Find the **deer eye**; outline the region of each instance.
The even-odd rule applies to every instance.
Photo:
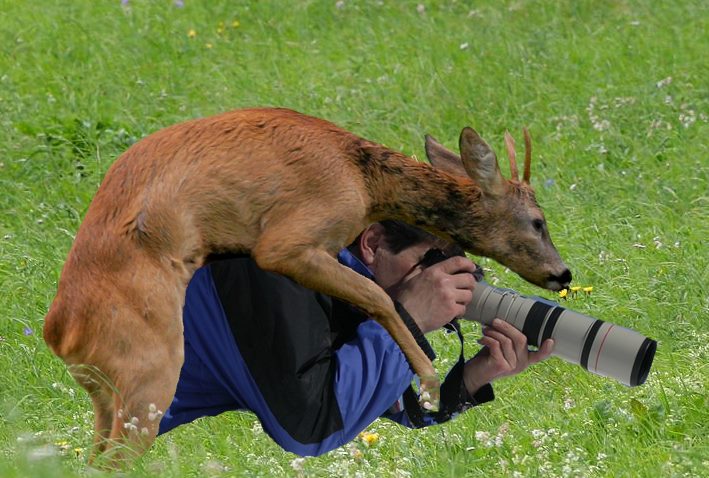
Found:
[[[534,219],[532,222],[532,224],[535,230],[540,233],[543,232],[544,226],[544,221],[541,219]]]

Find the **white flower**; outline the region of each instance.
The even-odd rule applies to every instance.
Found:
[[[298,457],[291,461],[290,466],[296,471],[303,471],[304,468],[305,458],[301,457]]]
[[[696,122],[696,114],[694,110],[686,110],[680,114],[678,118],[684,128],[688,128]]]
[[[604,131],[610,128],[610,123],[609,121],[604,119],[605,120],[597,121],[593,121],[593,128],[597,130],[598,131]]]
[[[490,437],[490,436],[489,432],[483,431],[476,431],[475,433],[475,437],[477,441],[487,441]]]
[[[661,88],[669,85],[672,81],[672,77],[670,76],[667,77],[657,82],[656,85],[657,88]]]

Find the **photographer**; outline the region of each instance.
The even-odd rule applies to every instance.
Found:
[[[490,382],[502,376],[515,374],[550,355],[552,347],[550,339],[536,352],[528,351],[526,337],[502,320],[485,329],[479,342],[485,347],[473,358],[453,369],[442,386],[442,412],[429,413],[419,408],[411,384],[414,374],[397,344],[381,326],[347,304],[305,288],[280,275],[260,270],[249,257],[239,257],[215,261],[196,272],[187,290],[184,311],[185,360],[173,402],[161,420],[160,434],[203,416],[213,416],[229,410],[248,410],[256,414],[266,431],[282,448],[300,455],[319,455],[349,442],[378,417],[386,417],[413,428],[443,422],[465,409],[494,399]],[[438,238],[401,222],[386,221],[369,226],[351,246],[339,253],[340,262],[376,282],[393,298],[398,312],[424,351],[433,359],[434,353],[423,335],[444,326],[463,313],[473,294],[475,265],[464,257],[455,256],[423,269],[419,264],[425,253],[433,248],[456,253],[451,246]]]

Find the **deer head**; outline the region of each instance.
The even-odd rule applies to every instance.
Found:
[[[430,162],[435,168],[456,176],[471,179],[480,190],[480,200],[475,203],[476,217],[481,218],[469,231],[459,230],[456,238],[466,250],[474,254],[489,257],[508,267],[529,282],[549,290],[558,290],[568,287],[571,280],[571,273],[562,260],[550,237],[544,215],[537,202],[530,183],[531,141],[528,131],[524,129],[525,147],[525,157],[523,179],[519,180],[513,139],[508,132],[505,136],[512,178],[508,180],[502,176],[495,154],[474,129],[467,127],[462,130],[460,137],[460,156],[447,149],[430,136],[426,136],[426,153]]]

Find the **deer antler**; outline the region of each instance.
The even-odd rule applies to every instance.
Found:
[[[531,155],[532,149],[531,142],[531,138],[527,128],[525,127],[523,130],[525,145],[525,159],[524,166],[523,181],[529,184],[531,173]]]
[[[515,144],[514,140],[509,131],[506,131],[504,137],[507,151],[510,163],[510,167],[511,177],[512,180],[519,180],[519,176],[518,171],[516,160]]]

